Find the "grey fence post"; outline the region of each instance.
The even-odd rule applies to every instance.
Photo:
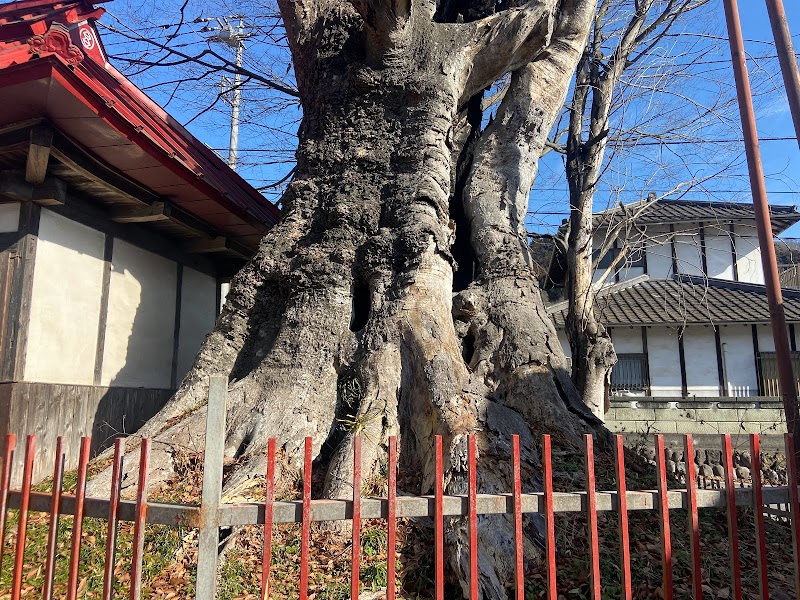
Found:
[[[221,497],[226,410],[226,398],[228,378],[224,376],[211,376],[209,386],[203,474],[202,497],[201,501],[196,592],[196,600],[214,600],[216,593],[219,535],[219,509]]]

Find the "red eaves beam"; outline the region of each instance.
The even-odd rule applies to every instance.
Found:
[[[0,68],[9,61],[17,63],[0,70],[0,89],[19,83],[50,77],[70,92],[102,120],[180,178],[215,202],[224,210],[237,216],[259,232],[264,233],[279,220],[279,210],[256,191],[209,150],[183,130],[181,135],[161,120],[161,115],[154,114],[154,108],[141,100],[147,96],[140,92],[141,99],[132,95],[133,85],[124,86],[92,61],[85,60],[73,71],[56,54],[33,60],[25,44],[23,54],[18,51],[22,46],[7,47],[0,55]]]

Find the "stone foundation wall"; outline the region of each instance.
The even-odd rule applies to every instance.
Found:
[[[737,434],[756,433],[764,435],[786,433],[786,424],[780,400],[772,397],[726,398],[697,398],[686,400],[650,397],[641,399],[629,398],[612,398],[610,409],[605,415],[606,425],[611,431],[620,433],[667,434],[719,434],[724,433]]]

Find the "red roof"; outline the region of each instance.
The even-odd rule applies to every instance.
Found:
[[[279,210],[106,61],[105,53],[94,23],[105,11],[86,1],[27,0],[0,5],[0,87],[3,91],[4,104],[0,119],[0,127],[37,119],[47,119],[60,131],[108,166],[177,207],[199,219],[226,236],[254,250],[261,237],[279,218]]]

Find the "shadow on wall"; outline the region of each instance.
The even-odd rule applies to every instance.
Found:
[[[92,457],[111,445],[116,437],[133,433],[160,410],[172,395],[172,373],[176,310],[177,264],[116,239],[114,244],[100,382],[107,390],[96,406],[92,428]]]

